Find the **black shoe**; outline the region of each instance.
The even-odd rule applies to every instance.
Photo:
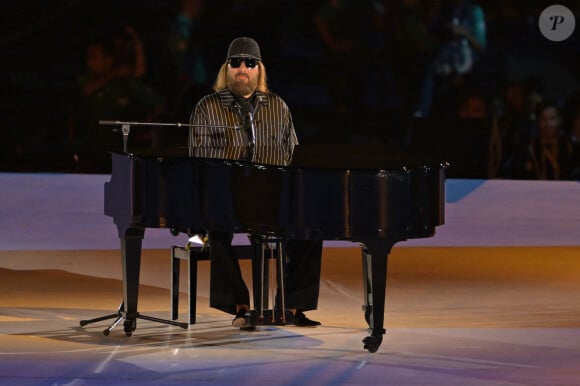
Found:
[[[232,322],[232,326],[237,327],[239,327],[241,331],[254,331],[255,329],[255,325],[252,320],[250,313],[246,310],[242,310],[238,311],[235,317]]]
[[[320,322],[309,319],[302,311],[297,310],[295,314],[293,316],[293,321],[295,326],[302,327],[313,327],[321,325],[321,323]]]

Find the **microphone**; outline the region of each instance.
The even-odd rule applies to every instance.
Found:
[[[253,115],[253,106],[247,99],[243,98],[238,98],[232,102],[232,107],[240,116],[243,120],[242,124],[246,133],[248,137],[248,146],[255,146],[256,142],[256,129],[254,124]]]

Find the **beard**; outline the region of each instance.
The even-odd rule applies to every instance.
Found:
[[[257,77],[253,77],[247,74],[247,81],[240,79],[236,79],[236,74],[232,75],[228,74],[227,79],[227,86],[234,94],[242,96],[246,96],[252,94],[256,90],[257,86]]]

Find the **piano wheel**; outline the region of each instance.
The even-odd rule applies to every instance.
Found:
[[[367,337],[363,339],[364,347],[367,350],[371,353],[375,353],[378,349],[380,346],[382,342],[382,334],[378,335],[372,335]]]
[[[125,320],[124,325],[124,330],[125,334],[127,337],[131,337],[133,332],[136,328],[136,320]]]

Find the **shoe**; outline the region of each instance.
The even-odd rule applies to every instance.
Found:
[[[250,313],[246,310],[241,309],[243,310],[238,311],[235,317],[232,322],[232,326],[237,327],[239,327],[241,331],[254,331],[255,329],[255,325],[252,320]]]
[[[302,311],[297,310],[295,314],[293,316],[293,321],[295,326],[302,327],[313,327],[321,325],[321,323],[320,322],[309,319]]]

